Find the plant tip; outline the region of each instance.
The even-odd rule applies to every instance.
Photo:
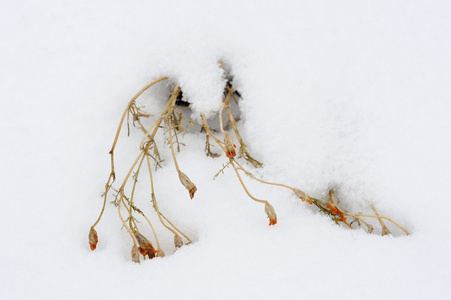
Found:
[[[306,202],[312,205],[313,203],[313,202],[309,196],[304,192],[298,189],[293,189],[293,190],[297,197],[298,197],[304,202]]]
[[[96,246],[98,242],[98,238],[97,233],[93,227],[91,227],[88,237],[90,247],[92,251],[96,249]]]
[[[226,157],[230,158],[234,158],[236,155],[235,147],[232,136],[229,133],[225,132],[224,133],[224,144],[226,151]]]
[[[179,172],[179,177],[180,181],[185,188],[189,191],[190,198],[193,199],[194,195],[197,190],[197,188],[195,185],[189,178],[186,174],[180,171]]]
[[[135,245],[133,245],[131,253],[132,259],[132,261],[136,263],[140,263],[139,255],[139,251],[137,246]]]
[[[179,235],[175,235],[174,238],[174,243],[176,248],[179,248],[183,246],[183,240]]]
[[[137,240],[139,245],[138,249],[140,253],[144,256],[149,255],[147,256],[151,259],[155,257],[155,255],[157,252],[152,245],[149,240],[140,233],[137,231],[135,231],[134,234]]]
[[[269,219],[270,219],[269,226],[277,224],[277,216],[274,209],[272,205],[268,203],[266,203],[265,206],[265,211]]]

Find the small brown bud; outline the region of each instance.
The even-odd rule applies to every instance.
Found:
[[[91,227],[88,237],[89,242],[90,246],[90,247],[92,251],[96,249],[96,246],[98,242],[98,238],[97,233],[93,227]]]
[[[297,197],[299,197],[301,200],[310,204],[314,204],[313,203],[310,197],[304,192],[298,189],[295,189],[293,190]]]
[[[384,224],[382,231],[382,236],[389,235],[391,234],[391,232]]]
[[[144,256],[149,255],[147,256],[151,259],[155,257],[155,253],[157,253],[157,252],[153,247],[149,240],[140,233],[137,230],[134,234],[140,246],[138,248],[139,252]]]
[[[157,257],[161,257],[161,258],[165,257],[165,255],[162,249],[160,249],[162,248],[158,249],[157,253]]]
[[[277,224],[277,216],[274,209],[272,205],[268,203],[266,203],[265,206],[265,211],[267,215],[270,220],[269,226],[273,225]]]
[[[233,140],[232,136],[228,133],[224,133],[224,144],[226,151],[226,157],[231,158],[235,157],[236,156],[236,152],[235,150],[236,146],[233,142]]]
[[[132,259],[132,261],[136,263],[140,263],[139,255],[139,251],[137,246],[135,245],[133,245],[131,253]]]
[[[185,188],[189,191],[190,198],[193,199],[194,195],[197,190],[196,186],[194,184],[189,178],[187,175],[180,171],[179,172],[179,177],[180,181]]]
[[[174,243],[176,248],[179,248],[183,246],[183,240],[179,235],[175,235],[174,238]]]

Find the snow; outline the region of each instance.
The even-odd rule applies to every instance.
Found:
[[[2,198],[0,269],[0,299],[76,299],[150,297],[157,299],[321,299],[330,298],[445,299],[449,292],[451,235],[449,189],[451,178],[450,100],[451,60],[450,22],[451,5],[446,1],[286,1],[282,2],[250,1],[74,1],[1,1],[0,6],[0,112],[1,116]],[[86,235],[101,208],[103,188],[109,174],[110,160],[108,155],[121,114],[129,100],[146,84],[164,75],[180,85],[191,103],[193,119],[218,109],[225,83],[217,60],[225,61],[243,98],[239,127],[250,153],[265,165],[254,172],[267,180],[289,184],[325,199],[329,187],[335,187],[345,209],[365,212],[373,202],[381,214],[393,218],[413,234],[407,237],[392,225],[393,236],[383,237],[337,226],[328,218],[298,200],[288,191],[244,179],[250,191],[274,205],[279,224],[269,227],[263,207],[247,198],[231,168],[212,181],[226,157],[212,159],[203,155],[204,136],[193,132],[184,137],[185,146],[177,156],[181,168],[199,188],[193,201],[178,181],[168,149],[164,150],[165,166],[156,173],[156,191],[161,209],[196,241],[174,252],[172,236],[158,227],[166,257],[135,264],[130,259],[131,241],[117,217],[117,210],[109,203],[98,227],[99,243],[95,252],[90,251]],[[122,133],[117,152],[117,163],[122,173],[138,154],[139,131],[128,138]],[[139,101],[157,115],[162,108],[161,96],[170,86],[165,83],[146,92]],[[143,199],[142,205],[156,225],[156,217]],[[146,193],[144,183],[139,193]]]

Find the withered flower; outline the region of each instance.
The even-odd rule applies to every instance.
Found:
[[[309,196],[304,192],[298,189],[295,189],[293,190],[297,197],[298,197],[304,202],[306,202],[310,204],[313,204],[313,202]]]
[[[140,246],[138,248],[139,252],[144,256],[149,255],[147,256],[151,259],[155,257],[155,255],[157,252],[152,245],[149,240],[140,233],[137,231],[135,231],[134,234]]]
[[[98,242],[98,238],[97,233],[93,227],[91,227],[88,237],[89,242],[90,246],[90,247],[92,251],[96,249],[96,246]]]
[[[224,144],[226,151],[226,157],[231,158],[235,157],[236,156],[236,152],[235,150],[236,146],[233,142],[233,138],[232,137],[229,133],[225,132],[224,135]]]
[[[179,172],[179,177],[180,181],[185,188],[189,191],[190,198],[193,199],[194,195],[197,190],[196,186],[194,184],[189,178],[187,175],[180,171]]]
[[[269,226],[277,224],[277,216],[274,209],[272,205],[267,202],[265,205],[265,211],[267,215],[270,220]]]
[[[131,253],[132,259],[132,261],[136,263],[140,263],[139,255],[139,251],[137,246],[135,245],[133,245]]]
[[[176,248],[179,248],[183,246],[183,240],[179,235],[175,235],[174,238],[174,243]]]

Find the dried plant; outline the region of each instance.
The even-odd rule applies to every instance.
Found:
[[[135,191],[143,165],[149,174],[150,180],[150,191],[148,199],[160,222],[173,235],[175,250],[186,244],[192,243],[191,239],[162,214],[159,208],[154,186],[152,163],[157,167],[161,167],[161,161],[160,152],[155,140],[157,133],[162,131],[171,152],[174,165],[181,183],[188,191],[190,199],[194,198],[197,187],[185,173],[181,171],[175,153],[180,151],[180,145],[185,145],[178,140],[185,135],[192,127],[199,127],[206,136],[205,151],[207,156],[214,158],[222,156],[211,151],[210,139],[214,140],[225,155],[226,159],[220,171],[213,177],[215,178],[231,165],[240,184],[248,196],[255,202],[263,204],[265,212],[269,220],[269,225],[276,225],[278,220],[274,207],[266,200],[258,199],[251,194],[246,186],[240,173],[244,174],[252,179],[264,184],[277,186],[291,190],[295,196],[304,202],[313,206],[330,217],[334,221],[351,229],[365,225],[369,233],[373,233],[374,229],[364,218],[377,218],[382,228],[382,235],[392,234],[383,221],[389,221],[409,235],[408,231],[390,218],[380,216],[373,205],[370,205],[376,215],[358,213],[354,214],[344,210],[338,205],[332,188],[329,192],[329,197],[328,201],[311,197],[302,190],[284,184],[269,182],[258,178],[251,172],[244,168],[238,159],[243,159],[253,167],[258,168],[263,165],[250,155],[239,132],[236,120],[230,109],[230,98],[238,103],[239,94],[234,89],[230,80],[227,83],[221,108],[217,113],[219,117],[219,126],[222,138],[211,130],[205,115],[201,115],[203,124],[197,123],[184,116],[184,110],[189,103],[183,100],[181,88],[175,84],[163,110],[160,115],[149,128],[145,127],[141,119],[151,117],[150,113],[137,106],[136,101],[141,94],[155,84],[167,80],[167,77],[163,77],[148,84],[131,99],[122,115],[110,152],[111,168],[103,196],[103,204],[99,217],[91,227],[88,236],[90,246],[92,250],[96,249],[98,241],[97,233],[94,229],[102,217],[110,190],[114,191],[116,199],[112,202],[116,205],[119,218],[130,237],[133,243],[131,254],[132,262],[140,262],[139,253],[145,258],[164,257],[165,255],[161,248],[156,230],[150,220],[135,203]],[[130,115],[134,126],[143,134],[139,147],[140,152],[130,167],[124,179],[117,188],[113,186],[116,179],[114,155],[119,136],[126,119],[127,131],[130,135]],[[138,218],[143,218],[151,229],[155,240],[156,250],[148,239],[140,231]],[[227,132],[224,126],[224,113],[240,146],[237,157],[234,139],[231,133]],[[131,185],[131,191],[126,192],[126,185]],[[353,218],[352,223],[347,222],[349,217]],[[126,215],[125,220],[122,213]]]

